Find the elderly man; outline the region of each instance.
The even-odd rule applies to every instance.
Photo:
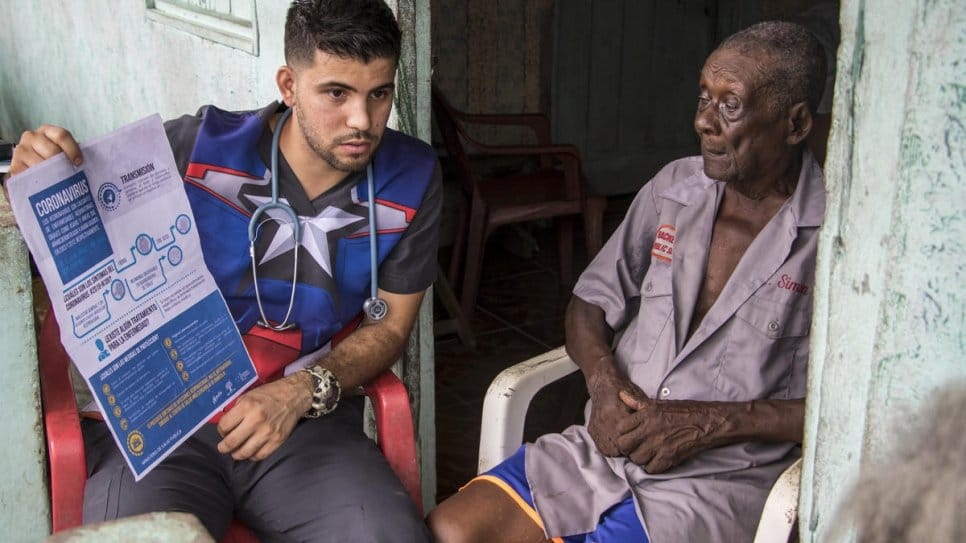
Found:
[[[770,485],[798,455],[803,429],[805,383],[817,237],[825,202],[822,172],[805,145],[826,76],[821,46],[802,26],[769,21],[734,34],[710,55],[702,71],[694,126],[700,139],[702,155],[672,162],[640,190],[623,223],[578,281],[566,316],[567,350],[584,374],[592,402],[587,422],[524,446],[491,472],[481,475],[431,513],[429,523],[439,542],[470,541],[721,542],[750,541]]]

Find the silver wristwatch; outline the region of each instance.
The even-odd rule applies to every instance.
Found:
[[[311,407],[307,412],[302,415],[306,418],[317,418],[323,415],[330,413],[336,409],[341,396],[341,388],[337,378],[330,370],[316,365],[302,369],[314,378],[314,388],[312,394],[312,402]]]

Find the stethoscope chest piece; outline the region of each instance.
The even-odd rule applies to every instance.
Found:
[[[379,297],[370,297],[365,300],[363,304],[363,310],[367,318],[373,321],[379,321],[386,317],[388,310],[388,305],[385,300]]]

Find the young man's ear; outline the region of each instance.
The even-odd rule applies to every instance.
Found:
[[[296,73],[289,65],[283,65],[278,70],[276,76],[276,82],[283,101],[287,106],[292,107],[295,103]]]
[[[789,108],[787,116],[788,130],[786,142],[791,145],[796,145],[804,141],[812,130],[813,120],[811,112],[806,102],[799,102],[794,104]]]

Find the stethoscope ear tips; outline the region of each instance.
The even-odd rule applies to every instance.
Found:
[[[370,297],[365,300],[363,304],[363,310],[367,318],[373,321],[379,321],[385,318],[388,312],[388,305],[383,299],[376,297]]]

